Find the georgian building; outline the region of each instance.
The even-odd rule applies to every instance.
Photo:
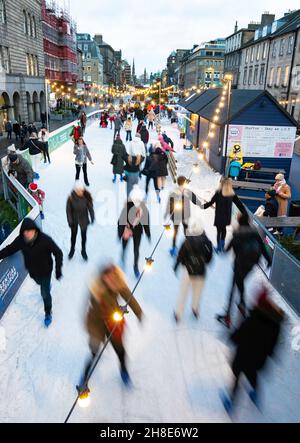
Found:
[[[40,121],[41,112],[45,112],[45,92],[43,38],[41,12],[42,0],[37,0],[0,0],[0,134],[3,130],[6,119],[22,121]]]

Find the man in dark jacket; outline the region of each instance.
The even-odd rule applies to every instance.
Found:
[[[182,223],[185,233],[189,222],[191,209],[190,208],[190,202],[201,208],[201,202],[195,194],[191,190],[187,188],[188,180],[185,176],[179,176],[177,179],[177,183],[178,187],[170,194],[165,215],[165,219],[170,215],[173,222],[174,228],[174,232],[172,249],[170,251],[171,256],[177,256],[176,240],[180,224]]]
[[[262,255],[267,260],[268,266],[271,266],[271,259],[259,234],[256,229],[249,226],[249,217],[247,213],[242,213],[239,218],[239,229],[234,233],[231,241],[226,250],[226,252],[233,249],[235,256],[233,281],[227,309],[225,315],[218,315],[216,319],[229,328],[231,325],[231,321],[230,312],[234,294],[235,286],[239,289],[240,295],[240,302],[238,308],[244,317],[246,313],[246,308],[244,298],[244,281],[255,265],[257,265]]]
[[[143,121],[143,123],[139,132],[140,132],[141,139],[143,142],[145,146],[145,150],[147,154],[147,145],[149,141],[149,131],[148,131],[146,126]]]
[[[56,277],[59,281],[62,276],[62,271],[63,253],[52,239],[48,236],[40,231],[34,221],[29,218],[25,218],[21,226],[20,233],[18,237],[9,245],[0,251],[0,259],[3,259],[14,254],[19,251],[23,253],[25,267],[28,271],[31,278],[40,286],[42,298],[44,302],[45,318],[44,323],[47,328],[52,320],[52,300],[50,291],[51,289],[51,276],[53,268],[53,263],[52,254],[54,255],[56,263]]]
[[[34,174],[31,166],[27,160],[22,157],[22,155],[18,155],[13,153],[8,155],[9,164],[8,169],[8,174],[13,174],[15,177],[26,190],[31,182],[32,184]]]
[[[282,321],[284,320],[284,314],[282,310],[269,299],[268,290],[263,288],[259,295],[257,304],[239,328],[233,334],[231,338],[236,346],[236,352],[232,364],[232,371],[234,375],[234,382],[229,396],[222,394],[223,405],[229,414],[232,410],[233,405],[239,386],[240,375],[244,373],[248,380],[251,386],[249,393],[249,397],[257,406],[259,402],[257,396],[257,374],[265,365],[268,357],[271,357],[277,344],[280,333]]]
[[[8,120],[5,124],[5,130],[7,133],[7,139],[12,139],[12,131],[13,129],[12,124],[10,120]]]
[[[268,217],[277,217],[278,209],[278,203],[276,199],[276,191],[272,189],[272,190],[267,191],[266,195],[265,196],[266,200],[265,205],[265,210],[263,214],[263,216]]]
[[[118,135],[119,137],[120,135],[120,131],[123,125],[123,124],[120,113],[119,112],[114,122],[115,127],[114,130],[114,141]]]

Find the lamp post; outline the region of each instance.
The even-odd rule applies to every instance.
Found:
[[[227,90],[228,95],[227,100],[227,110],[226,125],[226,129],[225,150],[222,171],[223,175],[225,176],[226,171],[227,159],[228,146],[229,136],[229,132],[230,114],[231,96],[232,80],[232,76],[231,74],[227,74],[224,78],[227,82],[228,92]]]
[[[46,110],[46,123],[47,129],[50,133],[49,122],[49,105],[48,92],[48,88],[49,80],[47,79],[45,79],[45,92]]]

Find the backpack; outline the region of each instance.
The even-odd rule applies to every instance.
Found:
[[[213,247],[211,242],[205,234],[202,234],[201,239],[201,250],[196,253],[187,238],[186,245],[189,251],[188,259],[185,265],[187,270],[190,275],[199,275],[203,274],[204,270],[204,265],[209,263],[211,261],[213,254]]]

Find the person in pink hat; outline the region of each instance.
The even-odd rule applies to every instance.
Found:
[[[35,183],[30,183],[29,186],[28,191],[32,197],[36,200],[38,204],[40,209],[40,213],[41,219],[44,219],[43,204],[45,197],[45,192],[39,188],[37,184]]]

